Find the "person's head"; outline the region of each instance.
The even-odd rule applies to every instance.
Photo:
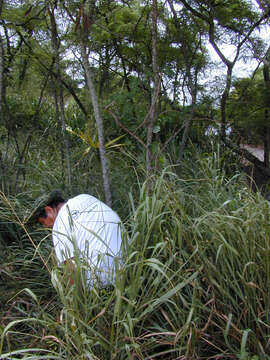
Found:
[[[60,191],[56,190],[47,195],[42,196],[41,199],[38,199],[38,205],[35,210],[33,215],[34,221],[36,221],[46,227],[51,228],[53,227],[55,220],[60,209],[64,204],[65,200],[62,195]]]

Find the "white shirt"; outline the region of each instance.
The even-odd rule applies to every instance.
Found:
[[[120,220],[118,216],[112,209],[102,202],[94,197],[86,194],[81,194],[67,201],[60,209],[54,223],[52,236],[57,260],[61,263],[70,258],[83,259],[83,262],[87,263],[88,272],[89,276],[93,278],[93,274],[98,275],[102,282],[106,284],[112,282],[114,278],[115,262],[114,258],[120,256],[121,237],[120,228]]]

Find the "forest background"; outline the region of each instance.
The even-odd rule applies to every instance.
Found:
[[[188,0],[84,0],[10,1],[0,0],[0,191],[0,259],[1,292],[0,355],[4,359],[270,359],[269,295],[270,279],[269,207],[270,145],[270,45],[260,31],[269,27],[270,6],[267,0]],[[66,289],[53,262],[53,253],[49,233],[28,223],[37,197],[53,189],[60,189],[66,197],[82,193],[89,193],[100,198],[115,209],[123,220],[123,241],[125,248],[125,265],[117,272],[115,288],[109,291],[96,287],[91,292],[80,279],[83,268],[78,264],[74,289]],[[243,148],[247,143],[264,149],[264,160],[260,160]],[[240,77],[236,70],[240,62],[249,70],[246,77]],[[217,67],[209,53],[210,47],[221,61]]]

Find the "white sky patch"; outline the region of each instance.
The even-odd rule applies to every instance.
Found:
[[[254,71],[258,65],[258,60],[249,58],[251,60],[244,61],[240,59],[236,63],[233,70],[233,75],[239,77],[246,77],[251,76]],[[270,46],[270,24],[263,24],[259,30],[255,30],[253,33],[265,41],[267,48]],[[207,48],[209,52],[211,59],[217,64],[219,69],[216,74],[225,73],[227,68],[225,64],[223,64],[220,58],[211,45],[210,43]],[[220,49],[228,60],[233,60],[236,52],[236,46],[227,44],[223,44],[225,45],[220,46]]]

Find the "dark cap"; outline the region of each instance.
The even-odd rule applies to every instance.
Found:
[[[44,194],[37,199],[35,201],[33,205],[33,209],[29,217],[27,222],[33,223],[36,222],[43,212],[46,206],[50,206],[64,202],[65,202],[65,200],[62,195],[62,194],[59,190],[55,190],[51,192],[50,193]]]

